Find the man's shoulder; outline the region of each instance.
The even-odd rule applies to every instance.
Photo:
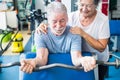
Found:
[[[81,36],[77,34],[72,34],[70,31],[71,26],[68,25],[67,27],[67,31],[65,31],[69,34],[66,36],[69,36],[71,38],[77,38],[77,37],[81,38]]]

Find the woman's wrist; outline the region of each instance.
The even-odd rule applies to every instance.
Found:
[[[81,36],[84,38],[88,37],[87,36],[87,35],[84,31]]]

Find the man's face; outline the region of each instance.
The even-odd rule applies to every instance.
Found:
[[[48,17],[48,23],[51,29],[52,33],[58,36],[62,35],[66,28],[66,24],[68,20],[67,14],[63,13],[60,13],[56,12],[58,13],[52,13],[52,15]]]
[[[79,6],[80,14],[85,17],[89,17],[93,15],[95,13],[96,7],[94,3],[94,0],[80,0],[80,3],[77,5]]]

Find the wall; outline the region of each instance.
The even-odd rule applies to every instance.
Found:
[[[41,9],[43,13],[44,12],[47,10],[45,10],[44,1],[42,0],[35,0],[35,9]]]
[[[13,2],[13,0],[3,0],[1,1]]]
[[[44,4],[44,1],[42,0],[36,0],[35,5],[36,3],[35,8],[37,9],[41,9],[43,13],[44,12],[46,11],[45,8],[46,8]],[[70,11],[71,13],[71,0],[67,1],[69,0],[61,0],[62,2],[63,3],[64,3],[67,8],[69,14]],[[52,0],[47,0],[50,2]]]
[[[72,12],[71,11],[71,0],[67,1],[69,0],[62,0],[62,4],[63,2],[67,8],[68,13]]]

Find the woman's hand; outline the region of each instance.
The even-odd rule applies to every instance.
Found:
[[[74,26],[76,27],[71,27],[70,32],[73,34],[80,34],[78,35],[83,36],[84,32],[80,27]]]
[[[43,23],[41,23],[36,30],[37,33],[40,34],[42,33],[47,34],[47,25]]]
[[[21,70],[22,71],[28,73],[32,73],[33,69],[36,67],[36,63],[35,59],[23,59],[25,60],[21,60],[21,68],[20,66]]]

